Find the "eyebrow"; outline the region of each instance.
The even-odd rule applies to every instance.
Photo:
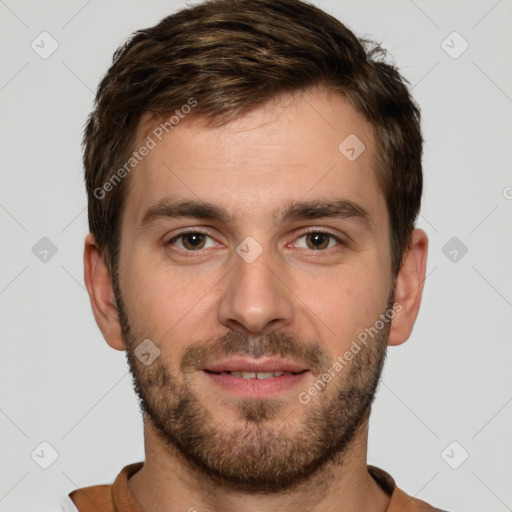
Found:
[[[345,198],[337,198],[335,199],[325,199],[306,201],[291,201],[282,206],[278,215],[274,217],[277,224],[287,221],[293,221],[323,218],[352,219],[369,231],[373,231],[373,224],[372,217],[366,209],[352,201]],[[233,222],[234,216],[221,206],[200,200],[174,200],[170,198],[164,198],[146,211],[138,227],[140,232],[148,228],[159,220],[171,218],[195,218],[228,224]]]

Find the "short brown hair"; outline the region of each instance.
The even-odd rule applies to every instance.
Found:
[[[218,126],[257,107],[278,95],[320,86],[342,94],[371,123],[376,140],[375,165],[379,184],[384,194],[390,219],[392,275],[396,276],[401,266],[420,207],[422,191],[422,138],[420,126],[420,111],[395,65],[385,62],[386,52],[375,42],[358,38],[338,20],[316,7],[300,0],[211,0],[166,17],[154,27],[138,31],[114,53],[112,65],[98,87],[94,109],[88,118],[83,137],[85,177],[88,199],[89,228],[95,237],[111,275],[115,277],[118,267],[121,221],[128,178],[122,180],[106,194],[97,194],[130,157],[137,142],[135,136],[141,116],[148,112],[160,119],[194,99],[195,105],[189,116],[199,116]]]

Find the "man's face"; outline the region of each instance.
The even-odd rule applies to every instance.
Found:
[[[143,410],[170,451],[177,449],[190,464],[219,482],[240,490],[272,492],[295,484],[347,449],[367,419],[385,357],[389,322],[348,358],[344,356],[364,329],[372,326],[393,303],[393,283],[390,267],[388,216],[385,201],[376,179],[374,140],[368,123],[340,96],[315,90],[271,103],[216,129],[197,119],[185,119],[157,144],[132,173],[122,224],[119,281],[115,284],[128,359]],[[146,366],[134,352],[145,339],[151,340],[149,354],[158,346],[159,356]],[[353,134],[367,147],[357,158],[340,143]],[[147,215],[152,207],[168,202],[167,215]],[[151,132],[148,116],[139,125],[139,139]],[[282,375],[249,374],[259,367]],[[326,384],[321,377],[329,370],[332,377]],[[211,207],[201,209],[191,203],[208,203]],[[319,211],[328,203],[339,208]],[[221,374],[227,369],[247,374]],[[342,370],[333,364],[342,360]]]

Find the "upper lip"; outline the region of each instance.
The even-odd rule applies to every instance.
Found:
[[[269,358],[262,360],[257,360],[245,357],[237,357],[226,360],[217,362],[204,367],[203,370],[207,370],[215,373],[239,371],[244,372],[288,372],[299,373],[308,369],[303,365],[292,361],[275,358]]]

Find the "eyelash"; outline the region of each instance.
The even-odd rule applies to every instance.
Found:
[[[181,232],[170,239],[165,244],[165,246],[171,247],[171,251],[178,253],[186,253],[199,255],[206,249],[193,250],[189,250],[172,247],[174,242],[184,236],[191,233],[204,235],[213,239],[213,237],[207,232],[192,228]],[[298,240],[311,233],[326,235],[335,240],[342,246],[346,246],[346,243],[337,236],[328,231],[312,228],[302,233],[296,240]],[[305,249],[313,253],[321,252],[325,252],[335,247],[330,248],[317,250],[313,249]]]

